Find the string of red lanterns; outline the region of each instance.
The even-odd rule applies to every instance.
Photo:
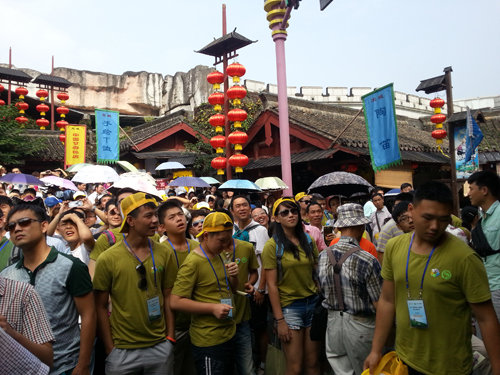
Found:
[[[62,105],[55,110],[60,114],[61,120],[57,122],[56,121],[56,125],[60,130],[61,131],[65,131],[65,128],[68,124],[68,122],[64,120],[66,114],[70,112],[68,108],[64,106],[65,102],[69,99],[69,95],[65,92],[61,92],[57,94],[57,98],[60,100]]]
[[[441,144],[443,143],[443,139],[447,136],[447,131],[443,127],[443,122],[446,121],[446,115],[443,114],[441,110],[445,103],[443,99],[439,98],[435,98],[430,101],[431,108],[434,108],[434,115],[430,117],[432,123],[436,124],[436,129],[430,135],[435,139],[439,149],[441,149]]]
[[[17,105],[15,105],[19,110],[19,114],[21,115],[14,120],[22,127],[28,122],[28,119],[24,116],[25,112],[29,107],[29,105],[22,100],[24,100],[24,96],[28,94],[28,91],[26,87],[17,87],[15,91],[21,101],[15,104]]]
[[[4,91],[4,86],[0,84],[0,93]],[[1,106],[5,105],[5,101],[4,101],[0,99],[0,106]]]
[[[43,130],[49,125],[49,121],[46,119],[44,117],[49,110],[50,109],[48,105],[44,103],[45,99],[46,98],[47,98],[49,94],[46,90],[42,89],[41,89],[36,92],[36,96],[39,98],[42,103],[36,106],[37,111],[41,112],[40,113],[41,118],[36,120],[36,124],[40,127],[41,130]]]
[[[216,113],[209,118],[210,125],[214,127],[217,134],[211,138],[210,143],[212,147],[216,149],[216,154],[223,154],[226,141],[224,134],[225,116],[220,113]],[[220,112],[225,99],[223,93],[219,92],[220,86],[224,81],[224,74],[215,70],[207,76],[207,81],[212,84],[215,92],[211,94],[208,98],[209,103],[214,106],[215,112]],[[226,158],[223,156],[218,156],[211,161],[211,166],[216,169],[218,175],[223,175],[226,168]]]

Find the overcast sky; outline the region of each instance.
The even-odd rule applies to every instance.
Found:
[[[453,66],[454,99],[460,99],[500,94],[500,21],[500,0],[425,0],[413,1],[391,0],[334,0],[324,12],[319,11],[319,0],[303,0],[298,10],[292,12],[286,45],[288,86],[380,87],[393,81],[396,91],[414,94],[420,80],[441,75],[444,67]],[[274,45],[263,8],[263,1],[257,0],[144,0],[140,1],[120,0],[56,0],[2,1],[0,45],[0,63],[8,63],[8,49],[12,46],[14,66],[50,72],[51,56],[55,55],[55,66],[117,74],[127,71],[146,71],[166,75],[181,71],[185,72],[197,65],[213,65],[213,58],[193,52],[222,35],[222,4],[227,3],[228,32],[236,27],[239,33],[258,42],[240,50],[238,61],[248,68],[245,78],[276,84],[276,75]]]

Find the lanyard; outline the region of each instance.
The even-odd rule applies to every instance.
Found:
[[[167,239],[172,248],[173,248],[177,264],[178,270],[180,266],[179,265],[178,257],[174,246],[170,240],[171,239]],[[190,252],[190,247],[189,243],[186,238],[186,242],[188,247],[188,255]]]
[[[200,243],[200,248],[208,261],[216,277],[217,282],[218,286],[221,295],[222,297],[222,293],[220,283],[218,279],[218,276],[210,260],[206,254]],[[223,265],[224,272],[225,276],[226,284],[228,292],[228,295],[230,295],[230,292],[229,283],[227,278],[227,274],[225,269],[225,265],[220,256],[219,254],[219,257]]]
[[[408,297],[409,301],[411,298],[409,289],[408,272],[408,268],[410,256],[411,249],[414,237],[414,233],[413,232],[408,252],[406,268],[406,284]],[[422,298],[422,293],[425,274],[429,263],[435,249],[436,249],[437,245],[437,243],[432,250],[426,263],[422,277],[421,281],[419,295],[421,301]]]
[[[152,248],[151,241],[152,240],[148,239],[148,242],[150,250],[153,263],[154,276],[155,284],[155,290],[157,290],[156,271],[155,262]],[[124,241],[125,243],[132,252],[132,253],[141,264],[142,265],[144,266],[143,262],[139,259],[133,251],[129,244],[127,242],[124,233],[123,235]],[[146,273],[147,276],[147,270],[145,267]]]
[[[8,239],[0,249],[0,253],[4,248],[10,241],[11,240],[9,240]]]

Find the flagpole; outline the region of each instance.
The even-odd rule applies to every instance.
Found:
[[[458,189],[456,168],[455,145],[454,128],[454,124],[448,121],[448,128],[449,150],[451,169],[451,189],[453,196],[453,214],[460,218],[460,210]],[[444,69],[446,80],[447,112],[447,119],[449,120],[454,112],[453,103],[452,87],[451,72],[453,71],[451,66]]]

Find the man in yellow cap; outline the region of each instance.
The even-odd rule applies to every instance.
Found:
[[[192,314],[191,324],[189,329],[192,343],[192,352],[195,362],[196,369],[199,374],[205,374],[221,375],[230,374],[234,368],[234,337],[236,330],[233,292],[237,291],[239,283],[238,278],[238,266],[234,260],[225,264],[221,254],[231,240],[233,227],[233,222],[227,214],[220,212],[211,212],[204,220],[202,232],[197,236],[200,240],[200,245],[189,254],[179,270],[172,293],[170,305],[173,310]]]
[[[147,238],[154,235],[158,227],[157,204],[152,196],[141,193],[136,193],[125,198],[121,203],[121,208],[124,218],[119,234],[123,239],[101,254],[97,260],[93,282],[95,295],[99,334],[103,341],[107,356],[106,363],[106,374],[142,373],[173,374],[173,346],[175,342],[174,317],[168,306],[171,289],[174,285],[176,264],[173,253],[168,251],[160,244]],[[110,296],[114,312],[108,317],[108,300]]]

